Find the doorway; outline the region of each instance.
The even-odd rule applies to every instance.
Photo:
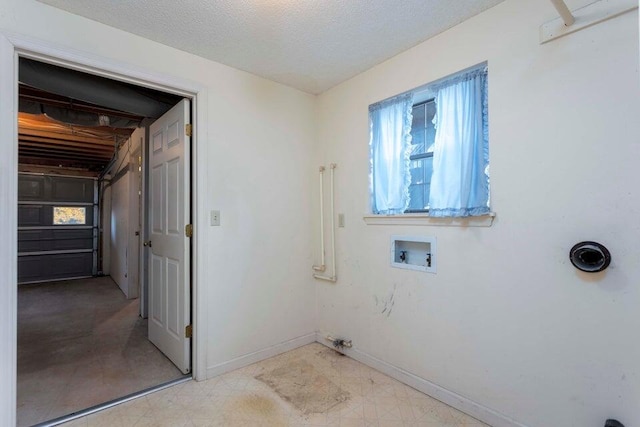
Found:
[[[82,58],[40,43],[35,44],[12,36],[8,39],[4,37],[0,40],[0,53],[3,57],[2,78],[0,85],[4,96],[1,98],[10,102],[0,102],[0,117],[4,124],[9,123],[8,114],[10,113],[15,121],[11,99],[16,100],[17,79],[14,58],[17,62],[16,52],[22,56],[51,61],[56,58],[55,62],[81,69],[85,67],[96,73],[94,57],[94,68],[86,65],[90,61],[86,58]],[[8,351],[0,357],[2,366],[7,368],[7,387],[0,388],[2,407],[0,413],[9,417],[5,424],[15,424],[15,383],[11,380],[15,378],[16,367],[15,362],[16,351],[15,336],[15,326],[17,293],[15,288],[6,292],[7,298],[2,298],[4,310],[0,311],[5,322],[0,333],[0,338],[6,343]],[[10,267],[3,271],[10,279],[5,283],[16,283],[17,272],[16,263],[16,244],[17,214],[8,212],[6,219],[0,227],[2,237],[7,236],[12,237],[12,242],[3,248],[2,264]],[[3,162],[3,178],[8,185],[2,187],[0,198],[5,202],[12,200],[15,206],[17,196],[15,188],[17,173],[16,156],[7,155]],[[7,154],[16,153],[17,147],[13,146],[17,133],[15,124],[11,126],[5,126],[2,136],[11,136],[4,141],[11,142],[12,147],[7,146]],[[196,96],[201,96],[198,88],[176,89],[175,93],[182,96],[189,95],[197,102]],[[127,70],[125,66],[115,66],[111,63],[103,62],[113,71],[102,71],[104,75],[121,77],[124,73],[114,73],[113,69]],[[129,78],[137,83],[145,83],[149,85],[158,85],[153,82],[164,79],[156,78]],[[194,353],[194,359],[203,363],[204,358],[197,358],[197,349]],[[135,70],[132,74],[140,76],[145,74]],[[194,361],[194,370],[198,369],[198,363]],[[163,88],[174,87],[170,85],[162,85]],[[200,367],[200,376],[204,374],[202,367]],[[197,289],[194,276],[193,288]],[[165,82],[173,82],[169,77]],[[194,270],[198,271],[194,261]],[[195,204],[195,195],[192,203]],[[188,84],[182,86],[189,88]]]

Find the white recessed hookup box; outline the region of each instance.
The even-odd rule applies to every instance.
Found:
[[[437,247],[435,237],[423,236],[400,236],[396,235],[391,237],[391,265],[392,267],[432,273],[436,273]]]

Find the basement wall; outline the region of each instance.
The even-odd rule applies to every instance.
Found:
[[[111,224],[110,231],[110,275],[120,288],[127,298],[130,298],[129,292],[128,275],[128,255],[129,251],[128,242],[128,237],[130,228],[128,219],[129,201],[129,191],[130,189],[128,177],[126,175],[113,184],[110,189],[111,197],[111,209],[109,220]]]
[[[140,230],[138,219],[137,181],[136,176],[138,167],[133,153],[139,153],[145,133],[145,128],[138,128],[125,143],[121,145],[110,176],[110,185],[105,192],[104,199],[109,199],[109,203],[104,208],[109,207],[104,218],[105,222],[109,222],[109,236],[105,243],[109,252],[109,274],[118,285],[127,298],[132,299],[138,297],[140,293],[138,279],[138,262],[140,250],[140,238],[134,234]]]
[[[345,228],[337,228],[338,283],[317,282],[319,332],[352,339],[355,354],[401,370],[444,388],[505,416],[500,425],[514,425],[507,417],[529,427],[570,426],[603,426],[606,418],[617,418],[627,426],[640,425],[640,309],[640,258],[637,251],[640,232],[640,167],[640,97],[638,67],[638,10],[540,46],[538,26],[558,17],[550,2],[535,0],[509,0],[371,69],[319,96],[318,118],[319,141],[315,164],[336,163],[336,211],[345,214]],[[369,210],[369,156],[368,105],[482,62],[488,60],[491,181],[491,206],[497,215],[491,227],[366,225],[362,218]],[[436,236],[438,251],[437,275],[390,267],[390,235]],[[571,246],[582,240],[598,240],[610,249],[613,259],[610,269],[600,274],[579,273],[567,258]],[[590,2],[567,1],[572,9]]]

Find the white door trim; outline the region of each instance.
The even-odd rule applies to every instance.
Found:
[[[0,37],[0,149],[3,154],[0,158],[0,203],[3,207],[0,223],[0,280],[0,344],[4,350],[0,352],[0,372],[6,373],[0,377],[0,425],[12,426],[16,425],[16,359],[17,337],[16,333],[17,317],[17,208],[17,180],[18,176],[17,159],[17,121],[14,116],[17,109],[16,79],[17,75],[17,64],[14,46],[5,38]]]
[[[90,53],[75,50],[23,35],[2,31],[0,35],[0,152],[0,206],[3,206],[0,223],[0,303],[0,370],[3,374],[0,378],[0,425],[16,425],[17,281],[17,208],[17,178],[18,174],[17,125],[18,86],[17,81],[18,57],[26,57],[109,78],[140,85],[192,98],[192,119],[194,126],[191,169],[192,179],[192,219],[195,231],[192,243],[192,292],[193,308],[192,313],[193,329],[192,352],[193,377],[197,380],[206,379],[206,295],[200,279],[206,277],[205,262],[200,262],[199,255],[207,253],[205,239],[199,239],[197,230],[205,228],[207,215],[204,197],[199,196],[199,189],[207,187],[206,174],[197,172],[206,170],[207,154],[207,88],[198,83],[145,69]]]

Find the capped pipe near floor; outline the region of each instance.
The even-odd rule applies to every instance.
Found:
[[[347,339],[340,338],[336,339],[330,335],[326,335],[325,339],[331,342],[336,349],[340,349],[345,347],[348,348],[352,348],[352,341]]]

